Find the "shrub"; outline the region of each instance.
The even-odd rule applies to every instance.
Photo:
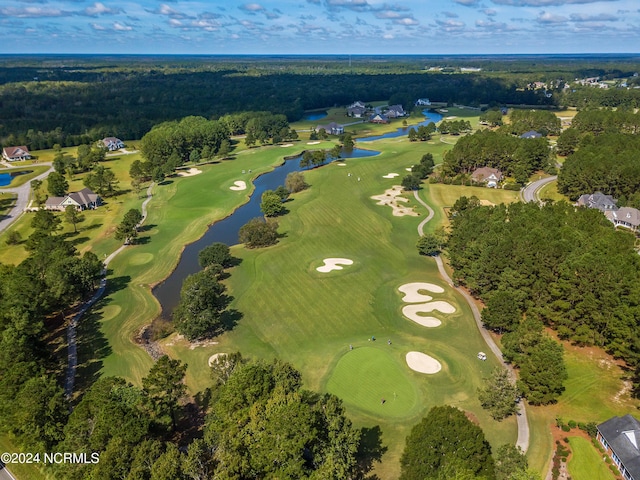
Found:
[[[571,429],[569,425],[562,425],[561,429],[565,432],[570,432]]]
[[[520,184],[511,182],[509,182],[504,184],[503,189],[507,190],[516,191],[520,190],[521,188]]]
[[[265,247],[277,243],[278,235],[277,231],[278,223],[273,221],[266,222],[259,218],[254,218],[242,227],[239,229],[239,239],[241,243],[244,243],[247,248],[252,248]]]
[[[11,231],[7,236],[6,243],[8,245],[15,245],[19,244],[22,240],[21,234],[19,232],[15,231]]]
[[[577,424],[574,420],[570,420],[568,423],[568,425],[571,429],[576,428]]]

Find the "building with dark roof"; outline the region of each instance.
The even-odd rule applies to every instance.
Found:
[[[16,161],[27,160],[32,158],[30,152],[26,146],[16,146],[14,147],[7,147],[3,148],[2,156],[5,160],[10,161]]]
[[[640,422],[635,418],[629,414],[622,417],[613,417],[605,422],[597,426],[598,431],[597,438],[617,467],[623,477],[628,480],[640,480]]]
[[[45,210],[51,210],[64,211],[68,205],[73,205],[79,210],[96,209],[101,203],[101,197],[88,188],[84,188],[78,192],[72,192],[63,197],[49,197],[45,203]]]
[[[541,138],[543,136],[539,132],[531,130],[531,131],[526,132],[521,135],[520,134],[520,138],[527,139]]]
[[[606,195],[599,191],[592,194],[584,194],[579,197],[576,204],[578,206],[583,206],[589,208],[595,208],[599,210],[604,212],[618,209],[617,204],[617,200],[610,195]]]

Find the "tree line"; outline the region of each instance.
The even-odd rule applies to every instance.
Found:
[[[505,174],[514,177],[518,183],[526,183],[532,173],[538,170],[546,170],[550,171],[554,169],[547,138],[521,138],[505,133],[488,130],[478,130],[474,134],[465,136],[459,139],[455,146],[444,155],[441,173],[444,177],[454,177],[461,174],[465,175],[472,173],[475,169],[486,166],[499,169]]]
[[[519,367],[522,388],[531,403],[547,403],[557,398],[562,390],[563,371],[561,349],[543,332],[543,326],[553,327],[560,338],[570,340],[579,345],[598,345],[635,368],[640,360],[638,348],[640,310],[637,303],[640,293],[640,260],[634,249],[634,237],[627,233],[614,230],[600,211],[591,209],[577,209],[564,202],[539,205],[532,203],[482,207],[476,199],[463,197],[453,206],[450,233],[447,245],[456,281],[464,285],[487,305],[481,314],[486,327],[504,333],[503,343],[505,357]],[[556,375],[546,375],[546,371],[555,371]]]

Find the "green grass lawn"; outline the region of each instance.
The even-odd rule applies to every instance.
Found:
[[[569,437],[569,443],[571,448],[572,454],[568,464],[568,470],[573,480],[613,480],[616,478],[608,468],[608,464],[603,461],[602,456],[598,450],[592,445],[590,441],[582,437]]]
[[[544,472],[548,467],[552,455],[553,443],[550,432],[550,427],[557,417],[561,417],[565,423],[571,420],[578,422],[593,422],[600,423],[614,416],[620,416],[636,411],[640,404],[637,400],[630,397],[630,382],[625,380],[625,372],[614,360],[599,349],[591,348],[579,348],[564,343],[565,351],[565,360],[569,377],[565,384],[565,390],[556,404],[543,407],[528,407],[531,431],[531,445],[528,454],[530,466],[538,471]]]
[[[432,329],[425,328],[403,317],[401,310],[404,305],[398,287],[407,282],[424,281],[445,285],[440,279],[433,259],[418,256],[415,246],[418,236],[416,227],[426,213],[421,207],[419,217],[394,217],[390,208],[376,205],[370,197],[384,192],[400,180],[382,178],[389,172],[402,172],[434,147],[427,142],[410,143],[405,139],[390,139],[366,144],[385,152],[375,157],[347,160],[347,168],[333,164],[305,173],[310,189],[294,196],[288,206],[290,213],[280,218],[280,230],[284,235],[278,245],[264,249],[248,250],[238,246],[232,248],[233,254],[242,259],[241,265],[233,269],[227,283],[234,300],[231,306],[244,314],[234,329],[218,338],[219,344],[192,348],[185,342],[170,337],[165,343],[166,350],[190,364],[186,375],[191,391],[198,391],[210,384],[206,359],[213,353],[239,351],[250,357],[284,359],[301,371],[306,387],[318,391],[331,391],[344,398],[348,414],[358,427],[381,426],[385,445],[390,448],[377,472],[382,478],[396,478],[399,472],[399,458],[408,432],[434,405],[451,404],[473,413],[494,445],[515,441],[515,419],[495,423],[481,408],[476,398],[476,390],[497,364],[495,359],[479,362],[475,353],[486,349],[464,300],[449,288],[437,297],[455,306],[457,312],[445,316],[442,327]],[[443,365],[442,371],[433,375],[420,374],[409,369],[403,357],[410,351],[420,351],[439,359]],[[325,275],[314,270],[327,257],[347,257],[355,263]],[[379,340],[374,345],[367,340],[373,335]],[[411,195],[407,195],[411,206],[417,204]],[[397,388],[395,407],[392,388]]]
[[[554,201],[559,201],[563,200],[565,201],[569,201],[568,197],[565,196],[558,192],[557,187],[557,181],[553,181],[543,186],[538,192],[538,197],[542,199],[550,199]]]
[[[0,192],[0,215],[4,215],[8,214],[11,209],[15,206],[16,198],[17,200],[17,195],[10,193]]]
[[[54,479],[53,475],[44,473],[40,467],[36,464],[22,464],[16,463],[8,465],[10,472],[18,479],[23,480],[52,480]],[[0,453],[6,452],[11,453],[18,453],[22,451],[15,446],[7,435],[0,435]]]

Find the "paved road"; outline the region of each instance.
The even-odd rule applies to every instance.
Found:
[[[557,176],[550,176],[530,183],[526,187],[521,190],[521,199],[525,202],[539,202],[538,193],[537,193],[543,186],[556,180],[557,180]]]
[[[93,306],[98,299],[103,295],[106,289],[107,281],[106,277],[108,264],[122,251],[128,246],[122,245],[108,256],[103,262],[104,266],[98,290],[94,294],[89,300],[85,302],[77,313],[72,318],[69,322],[67,328],[68,356],[68,364],[65,382],[65,393],[68,399],[72,397],[75,380],[75,375],[77,367],[77,355],[76,330],[79,320],[86,311]],[[143,224],[147,216],[147,206],[152,197],[152,188],[155,183],[151,183],[148,188],[146,193],[147,197],[141,207],[142,219],[139,225]]]
[[[0,480],[16,480],[16,479],[7,468],[4,464],[0,463]]]
[[[509,373],[514,382],[516,378],[515,373],[511,367],[504,362],[501,351],[489,333],[484,327],[481,318],[480,312],[472,297],[464,290],[456,286],[446,271],[441,256],[434,257],[440,274],[450,287],[455,289],[461,294],[468,304],[472,312],[478,329],[486,344],[503,366]],[[523,452],[527,452],[529,445],[529,438],[530,434],[525,405],[522,400],[519,404],[516,418],[517,422],[518,434],[516,446],[521,448]],[[423,229],[425,224],[433,217],[434,213],[433,209],[420,198],[417,191],[414,191],[414,195],[417,201],[428,210],[429,214],[418,226],[418,232],[421,237],[424,234]]]
[[[8,215],[0,219],[0,232],[4,231],[7,228],[23,213],[28,205],[30,196],[30,188],[31,190],[30,182],[26,182],[25,184],[19,187],[11,188],[2,188],[0,191],[7,192],[16,193],[18,197],[15,205]],[[42,180],[47,177],[52,170],[51,166],[47,171],[33,179]],[[47,163],[39,164],[40,165],[51,165]]]

